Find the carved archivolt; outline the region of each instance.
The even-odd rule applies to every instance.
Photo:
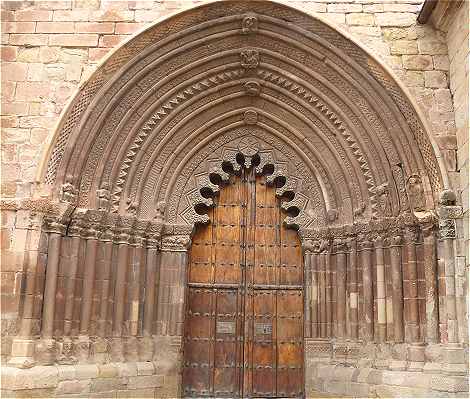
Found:
[[[55,198],[69,203],[73,197],[77,207],[153,221],[160,213],[164,224],[188,225],[207,220],[198,210],[202,206],[210,206],[212,199],[205,194],[220,189],[214,178],[221,182],[226,178],[224,164],[236,173],[239,168],[254,166],[260,174],[265,166],[269,166],[268,181],[279,185],[278,195],[293,194],[283,204],[290,214],[285,223],[301,230],[362,223],[396,217],[407,212],[426,212],[436,207],[436,198],[447,182],[424,126],[406,95],[385,69],[360,47],[326,24],[287,6],[264,1],[230,1],[207,4],[171,17],[151,27],[115,51],[80,90],[62,120],[42,171],[42,180],[53,188]],[[262,143],[255,155],[248,156],[249,145],[238,147],[241,137],[248,143]],[[243,166],[237,160],[237,156],[245,159]]]
[[[197,187],[186,193],[186,198],[189,205],[181,215],[188,224],[206,223],[210,220],[207,215],[197,211],[200,206],[208,207],[213,205],[213,200],[206,194],[215,195],[220,189],[218,184],[213,183],[213,181],[225,182],[229,181],[229,173],[224,170],[229,170],[236,174],[240,172],[242,168],[248,169],[253,167],[258,175],[267,174],[266,180],[267,184],[277,185],[276,196],[281,197],[291,193],[291,199],[282,201],[281,208],[296,216],[287,216],[284,221],[287,226],[302,230],[311,228],[315,220],[308,214],[307,207],[310,200],[305,194],[300,192],[301,180],[298,176],[291,175],[285,162],[277,162],[272,150],[260,151],[259,144],[254,138],[248,137],[238,142],[238,148],[226,148],[222,153],[222,158],[220,164],[216,164],[198,179]],[[206,193],[205,197],[201,193]]]

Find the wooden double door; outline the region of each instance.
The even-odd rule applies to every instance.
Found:
[[[241,176],[232,176],[228,185],[224,186],[215,200],[215,205],[209,212],[211,223],[196,230],[191,247],[186,302],[183,359],[183,397],[273,398],[278,397],[304,397],[303,303],[303,260],[300,242],[296,232],[283,226],[282,220],[285,216],[275,195],[275,188],[266,184],[266,177],[256,176],[252,170],[244,170]]]

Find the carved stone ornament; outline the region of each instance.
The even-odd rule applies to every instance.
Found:
[[[340,234],[336,228],[397,217],[405,211],[430,212],[445,180],[424,125],[408,96],[385,68],[359,45],[316,18],[285,5],[267,1],[233,1],[209,3],[170,17],[133,38],[108,58],[79,90],[59,125],[42,171],[43,181],[64,205],[113,213],[118,217],[137,218],[165,224],[188,224],[207,222],[203,209],[211,204],[211,193],[216,193],[229,177],[224,160],[237,172],[242,166],[232,160],[238,151],[235,140],[249,134],[263,141],[258,153],[261,162],[275,169],[269,173],[270,184],[285,183],[278,190],[292,200],[282,202],[292,215],[285,220],[304,237],[310,236],[310,230],[332,227],[330,234]],[[146,235],[132,238],[132,227],[115,226],[121,222],[103,220],[89,229],[86,222],[59,220],[73,234],[87,234],[118,241],[136,243],[143,238],[156,241]],[[166,202],[164,212],[156,209],[159,202]],[[332,220],[330,209],[338,210],[337,219]],[[220,153],[232,145],[232,153]],[[272,157],[271,164],[263,160],[264,156]],[[247,156],[243,162],[253,163]]]
[[[378,208],[381,214],[381,216],[389,216],[391,211],[390,206],[389,189],[389,185],[388,183],[384,183],[376,187],[375,192],[377,204],[377,208]]]
[[[281,203],[281,208],[296,216],[286,216],[284,221],[288,227],[299,229],[309,228],[314,222],[306,210],[310,199],[298,190],[299,178],[290,174],[284,163],[276,162],[271,151],[260,151],[258,139],[247,136],[240,141],[236,149],[228,148],[224,151],[219,166],[212,167],[205,178],[199,180],[199,185],[186,194],[187,201],[190,205],[184,212],[183,217],[188,224],[205,223],[209,221],[208,215],[198,212],[198,209],[213,206],[213,199],[200,193],[205,192],[214,195],[221,189],[216,184],[212,183],[209,176],[216,177],[222,183],[228,181],[230,175],[222,169],[223,164],[230,167],[236,174],[243,168],[249,169],[254,166],[256,174],[263,175],[267,170],[271,171],[266,176],[266,184],[276,185],[276,195],[281,198],[287,193],[294,193],[293,199],[285,200]]]
[[[111,194],[109,189],[110,189],[109,183],[105,182],[104,182],[99,190],[97,190],[97,198],[98,204],[97,206],[98,210],[107,211],[109,211],[110,207]]]
[[[247,94],[251,96],[257,96],[260,94],[261,88],[259,82],[255,81],[249,81],[244,84],[244,89]]]
[[[244,15],[242,22],[242,33],[245,34],[249,34],[257,32],[258,28],[258,20],[256,15],[254,14],[249,14],[245,16]]]
[[[258,67],[259,63],[259,54],[258,50],[254,49],[245,49],[241,51],[240,55],[241,61],[240,63],[243,68],[248,69],[253,69]]]
[[[246,110],[244,114],[244,122],[248,125],[253,125],[257,123],[258,121],[258,113],[254,110]]]
[[[439,234],[441,239],[451,239],[456,238],[456,227],[455,220],[453,219],[440,219],[439,222]]]
[[[162,239],[162,243],[161,250],[163,251],[182,252],[186,252],[189,248],[191,243],[191,239],[189,235],[175,235],[171,236],[164,236]]]
[[[416,212],[425,210],[426,207],[424,191],[420,175],[414,174],[408,178],[407,183],[407,189],[412,209]]]
[[[66,182],[61,186],[60,195],[60,200],[67,203],[75,203],[76,201],[78,192],[74,185],[71,183],[72,179],[72,177],[68,175]]]

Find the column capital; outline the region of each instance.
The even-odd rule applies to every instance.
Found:
[[[187,252],[191,244],[191,239],[190,235],[170,235],[162,237],[162,251],[173,252]]]

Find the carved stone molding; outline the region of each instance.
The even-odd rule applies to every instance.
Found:
[[[186,194],[186,198],[190,206],[185,210],[183,217],[188,224],[207,223],[209,220],[207,215],[197,211],[199,209],[213,205],[212,199],[201,194],[204,193],[214,195],[220,190],[219,185],[212,182],[219,180],[221,185],[229,179],[229,173],[224,170],[228,170],[237,175],[243,168],[248,169],[253,167],[257,175],[265,174],[267,184],[276,186],[276,196],[282,198],[286,193],[294,194],[292,199],[282,201],[281,208],[296,216],[287,216],[284,221],[288,227],[303,230],[312,226],[313,221],[306,211],[306,207],[309,201],[308,197],[297,190],[300,183],[299,177],[291,175],[285,163],[276,161],[272,151],[260,151],[259,141],[254,137],[247,137],[240,141],[237,149],[229,148],[224,151],[219,165],[215,166],[208,170],[195,188]]]
[[[110,57],[80,90],[60,125],[45,165],[44,182],[54,186],[55,196],[65,203],[80,207],[152,219],[157,201],[169,199],[177,170],[184,169],[191,149],[200,142],[216,142],[225,129],[229,130],[240,120],[233,115],[238,112],[246,128],[257,127],[289,139],[299,158],[307,159],[315,169],[325,211],[336,209],[340,216],[331,223],[365,221],[371,218],[391,217],[409,209],[420,213],[434,207],[433,196],[442,189],[443,183],[436,156],[422,124],[410,101],[384,68],[352,41],[316,19],[284,5],[263,1],[235,2],[213,3],[174,16],[152,27],[126,44]],[[301,215],[291,223],[303,226],[309,220]]]

